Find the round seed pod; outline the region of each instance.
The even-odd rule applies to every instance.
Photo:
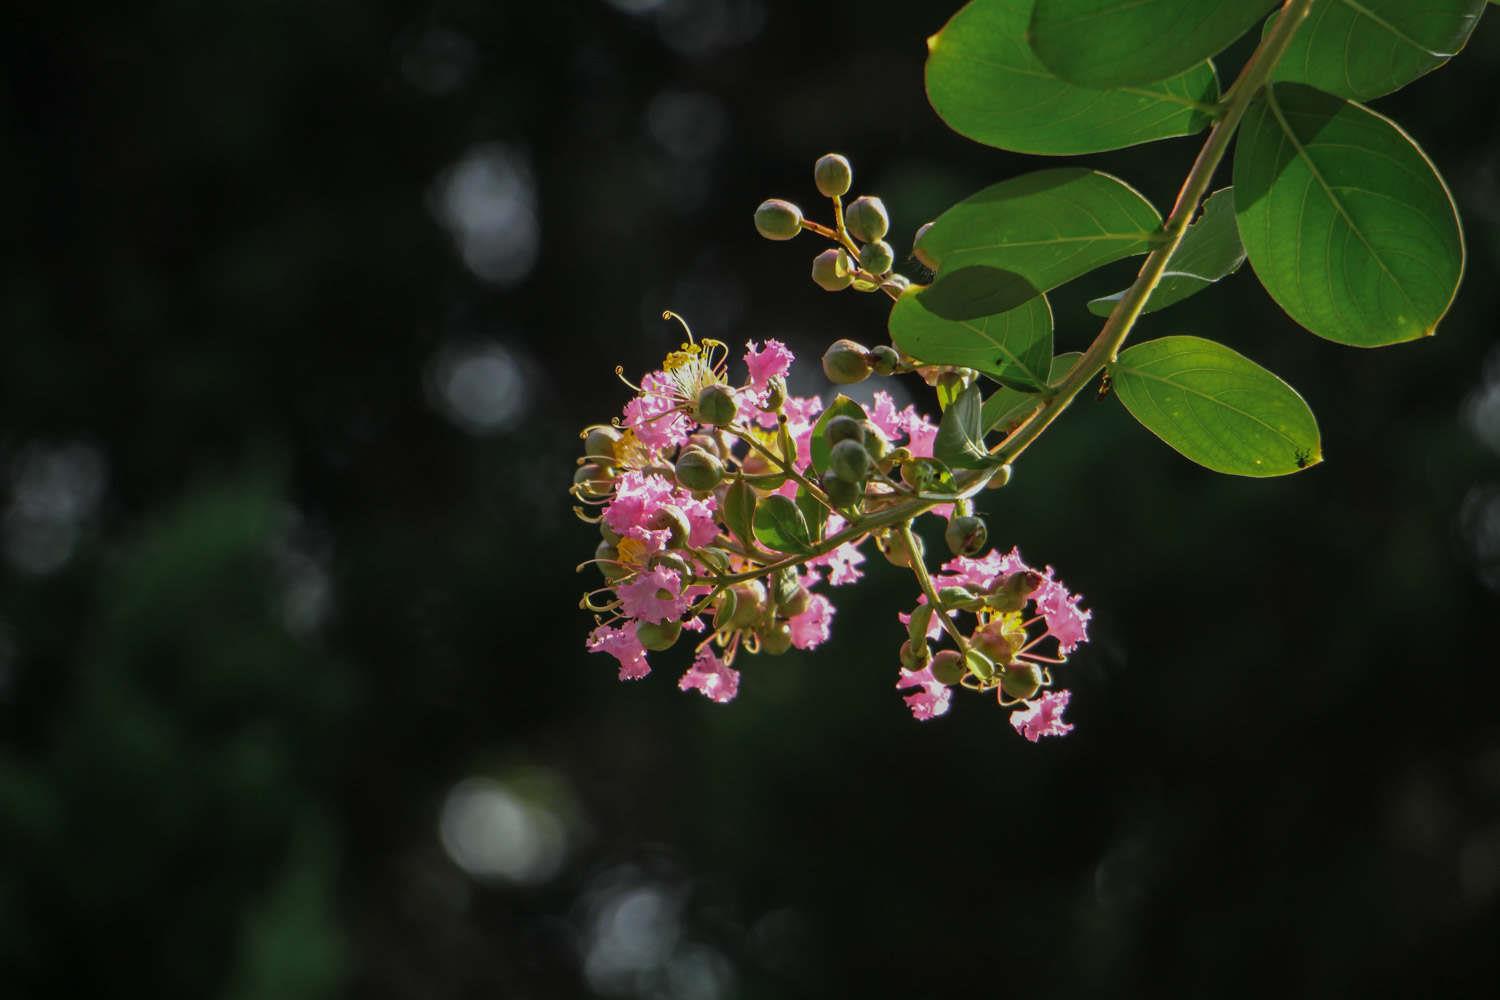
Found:
[[[959,683],[965,672],[961,655],[956,650],[944,649],[934,655],[930,664],[930,668],[934,678],[943,684],[950,686]]]
[[[899,533],[892,532],[886,538],[885,543],[881,550],[889,562],[899,567],[908,568],[913,565],[913,558],[920,560],[924,555],[924,544],[920,536],[912,535],[917,547],[915,553],[908,547],[904,536]]]
[[[844,250],[829,249],[821,252],[813,259],[811,274],[813,282],[826,291],[835,292],[847,289],[853,282],[852,273],[842,260],[847,258],[847,254]]]
[[[704,450],[696,448],[688,448],[683,451],[674,466],[677,482],[685,488],[698,492],[712,491],[723,479],[725,470],[723,464],[718,458]]]
[[[868,350],[856,342],[846,339],[841,339],[833,342],[822,357],[822,367],[829,380],[836,384],[853,384],[867,379],[871,372],[871,366],[867,358]]]
[[[865,244],[860,248],[860,263],[863,270],[876,275],[883,275],[890,271],[894,263],[894,251],[890,244],[882,240],[876,240]]]
[[[608,425],[596,425],[589,428],[586,435],[584,449],[586,457],[596,460],[604,464],[613,464],[616,460],[615,444],[621,437],[620,431]]]
[[[883,239],[889,229],[889,216],[881,198],[870,196],[862,196],[853,200],[845,210],[845,222],[848,232],[857,240],[863,243],[869,243]]]
[[[803,220],[801,209],[796,205],[783,199],[768,199],[760,204],[756,210],[754,218],[756,229],[765,238],[778,241],[792,239],[800,232]]]
[[[676,621],[668,621],[656,623],[642,621],[636,623],[636,636],[647,651],[663,651],[672,647],[681,634],[681,623]]]
[[[1007,696],[1018,699],[1031,699],[1042,687],[1042,677],[1041,670],[1033,664],[1019,662],[1005,668],[1001,679],[1002,689]]]
[[[930,254],[925,251],[921,244],[923,238],[932,226],[932,222],[927,222],[917,229],[914,239],[913,256],[924,266],[933,271],[938,270],[938,263]]]
[[[931,659],[931,654],[925,650],[919,651],[913,649],[912,642],[909,640],[904,642],[900,648],[900,662],[902,667],[909,671],[916,671],[922,669]]]
[[[887,345],[878,345],[870,351],[873,371],[878,375],[888,376],[894,373],[900,362],[900,355],[895,349]]]
[[[721,460],[724,456],[723,448],[717,434],[704,431],[700,431],[689,436],[686,447],[691,448],[695,447]]]
[[[848,159],[840,154],[830,153],[819,158],[815,163],[814,172],[815,185],[821,194],[830,198],[840,197],[848,192],[852,184],[852,168]]]
[[[853,483],[863,483],[868,477],[871,465],[871,458],[863,443],[853,440],[843,440],[834,445],[830,452],[829,467],[837,477]]]
[[[608,467],[593,463],[585,463],[575,471],[574,484],[578,487],[583,499],[601,500],[606,498],[613,492],[613,471]]]
[[[784,601],[780,602],[780,611],[788,618],[797,616],[806,611],[810,605],[811,599],[811,594],[806,588],[799,585]]]
[[[834,474],[830,471],[824,474],[821,479],[821,483],[830,500],[835,507],[842,509],[847,509],[857,503],[863,497],[863,484],[845,479]]]
[[[784,621],[777,621],[772,623],[760,632],[760,651],[769,655],[781,655],[788,651],[792,644],[792,637],[790,626]]]
[[[950,519],[944,534],[945,541],[954,556],[973,556],[983,549],[987,541],[987,528],[983,518],[972,516],[955,516]]]
[[[695,406],[695,417],[701,423],[722,426],[732,423],[738,412],[738,405],[734,392],[729,386],[719,383],[714,383],[704,387],[699,393]]]
[[[864,423],[855,417],[844,415],[840,415],[831,419],[824,429],[825,439],[832,447],[845,440],[853,440],[863,445],[865,441]]]
[[[767,594],[764,586],[758,579],[737,584],[730,590],[735,594],[735,608],[730,619],[730,627],[743,628],[752,625],[761,618],[767,606]]]

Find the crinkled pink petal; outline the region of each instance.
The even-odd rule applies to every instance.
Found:
[[[696,549],[712,543],[719,533],[719,528],[713,516],[718,501],[711,495],[702,500],[691,497],[683,491],[679,491],[680,496],[676,501],[677,506],[684,512],[690,524],[689,544]]]
[[[662,372],[651,372],[642,379],[643,394],[631,400],[624,408],[624,425],[634,432],[639,440],[648,447],[661,449],[678,446],[686,442],[692,427],[691,421],[681,412],[674,412],[676,403],[672,396],[676,385]]]
[[[679,680],[679,689],[683,691],[695,689],[714,702],[725,703],[737,696],[740,673],[727,666],[705,645],[699,649],[694,662]]]
[[[625,613],[630,617],[649,622],[658,623],[679,618],[691,603],[691,596],[682,592],[678,574],[663,566],[657,566],[641,572],[629,581],[617,585],[615,590]]]
[[[813,594],[806,610],[788,620],[792,643],[797,649],[806,650],[815,648],[829,639],[834,610],[833,605],[823,594]]]
[[[1080,644],[1087,641],[1087,624],[1091,618],[1091,611],[1081,609],[1077,606],[1082,595],[1071,595],[1061,583],[1052,578],[1053,569],[1049,565],[1043,584],[1033,596],[1037,610],[1044,616],[1049,633],[1058,640],[1059,651],[1066,656]]]
[[[902,697],[916,719],[924,721],[946,713],[950,706],[952,690],[934,678],[929,666],[917,671],[901,670],[895,688],[899,690],[920,686],[920,691]]]
[[[863,574],[858,568],[865,560],[864,554],[852,543],[844,543],[824,557],[825,563],[829,569],[828,581],[833,587],[854,583],[861,579]]]
[[[1069,701],[1071,693],[1067,690],[1045,692],[1039,699],[1025,701],[1026,708],[1013,711],[1009,719],[1016,731],[1032,742],[1037,742],[1041,736],[1062,736],[1072,731],[1075,726],[1062,720],[1062,714]]]
[[[618,533],[625,534],[630,528],[644,523],[663,503],[671,501],[677,491],[674,484],[657,475],[631,471],[621,475],[616,482],[614,498],[605,509],[604,518],[606,524]]]
[[[707,626],[703,618],[699,616],[694,616],[682,622],[682,629],[693,632],[701,632],[705,630]]]
[[[650,670],[645,651],[635,633],[633,626],[621,627],[599,626],[590,634],[586,643],[586,649],[590,652],[603,652],[615,657],[619,662],[619,677],[620,681],[640,679],[648,675]]]
[[[888,393],[882,390],[874,393],[872,404],[867,410],[867,418],[889,439],[894,441],[905,433],[905,421],[901,412],[896,409],[893,399]]]
[[[768,338],[763,349],[757,349],[754,341],[748,341],[744,358],[749,374],[749,384],[756,389],[765,389],[770,379],[775,376],[785,376],[789,370],[794,357],[791,351],[780,341]]]
[[[652,530],[638,525],[634,525],[621,532],[622,536],[637,539],[645,545],[645,555],[649,556],[666,550],[671,540],[671,531],[667,529]]]
[[[938,429],[937,425],[933,424],[923,416],[914,414],[907,424],[908,441],[906,445],[914,457],[933,457],[934,444]]]
[[[941,577],[940,586],[952,585],[969,587],[974,590],[987,590],[1001,578],[1020,571],[1031,569],[1023,561],[1017,549],[1013,548],[1009,553],[1003,553],[993,549],[980,558],[958,556],[940,567],[945,575]]]

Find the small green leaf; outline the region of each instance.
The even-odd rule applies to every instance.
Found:
[[[1049,70],[1066,80],[1086,87],[1112,87],[1164,80],[1224,50],[1278,3],[1273,0],[1035,0],[1031,13],[1028,35],[1033,52]]]
[[[1115,394],[1141,424],[1188,459],[1220,473],[1266,478],[1291,473],[1322,461],[1320,437],[1315,417],[1298,393],[1274,374],[1222,344],[1192,336],[1171,336],[1139,344],[1124,351],[1110,368]]]
[[[1039,404],[1039,399],[1036,395],[1009,388],[1000,388],[985,400],[981,412],[981,424],[987,433],[998,430],[1008,433],[1010,427],[1017,423]],[[1050,371],[1047,381],[1049,385],[1054,385],[1066,376],[1081,355],[1081,352],[1067,352],[1052,359]]]
[[[1308,84],[1337,95],[1365,102],[1392,92],[1435,69],[1463,49],[1484,11],[1484,0],[1315,0],[1306,21],[1300,26],[1273,74],[1272,80]]]
[[[968,386],[943,413],[933,446],[934,457],[953,468],[968,469],[984,469],[995,463],[984,446],[984,429],[982,425],[982,399],[978,384]]]
[[[945,319],[929,310],[927,296],[950,279],[945,276],[927,292],[904,295],[896,304],[889,317],[889,333],[895,346],[923,364],[968,366],[1002,383],[1035,390],[1045,382],[1052,354],[1053,326],[1051,309],[1045,296],[1037,296],[1019,306],[998,314],[963,320]],[[953,273],[955,279],[972,271],[989,271],[985,268],[969,268]]]
[[[722,510],[725,523],[732,533],[747,545],[754,545],[753,520],[757,504],[756,493],[742,476],[736,479],[726,490]]]
[[[1320,337],[1357,347],[1383,346],[1431,335],[1453,301],[1464,269],[1465,249],[1457,212],[1447,188],[1430,161],[1410,137],[1388,119],[1368,109],[1298,84],[1279,84],[1267,88],[1246,113],[1234,158],[1234,193],[1239,231],[1255,274],[1274,299],[1296,321]]]
[[[807,524],[811,541],[815,544],[823,539],[829,512],[826,506],[810,493],[805,485],[799,485],[795,501]]]
[[[975,0],[960,10],[937,34],[928,39],[929,54],[925,74],[927,94],[935,111],[956,132],[990,146],[1031,154],[1068,155],[1103,151],[1199,132],[1212,122],[1211,108],[1219,99],[1218,77],[1211,63],[1203,62],[1159,83],[1115,90],[1086,89],[1063,81],[1043,66],[1026,42],[1029,6],[1016,0]]]
[[[1154,312],[1187,298],[1238,270],[1246,258],[1236,224],[1232,189],[1226,188],[1212,194],[1205,200],[1200,217],[1188,229],[1178,247],[1169,260],[1166,272],[1148,300],[1142,313]],[[1122,292],[1089,301],[1088,310],[1096,315],[1107,317],[1126,292]]]
[[[808,524],[802,512],[793,500],[781,494],[771,494],[761,500],[755,512],[753,525],[756,538],[763,544],[776,551],[798,554],[807,552],[812,546]]]
[[[829,422],[837,416],[850,416],[857,420],[866,420],[866,413],[860,405],[845,395],[839,394],[814,424],[810,439],[811,464],[814,470],[821,475],[828,470],[831,448],[826,439],[826,429]]]
[[[1069,167],[1038,171],[995,184],[954,205],[935,220],[918,241],[923,252],[938,263],[941,277],[974,266],[1007,272],[1004,282],[991,282],[991,289],[1003,293],[985,298],[985,307],[995,312],[1021,305],[1026,300],[1018,296],[1035,297],[1110,262],[1149,250],[1160,233],[1161,215],[1137,192],[1115,177],[1083,168]],[[938,305],[959,318],[965,318],[953,302],[939,297]]]

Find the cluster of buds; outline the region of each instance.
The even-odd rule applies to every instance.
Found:
[[[692,632],[695,653],[678,686],[724,703],[737,695],[743,655],[813,649],[829,639],[834,607],[825,590],[859,581],[869,541],[893,564],[911,569],[925,590],[915,615],[948,623],[967,671],[952,671],[943,652],[932,653],[924,625],[902,651],[897,688],[923,687],[905,701],[919,720],[944,714],[951,685],[996,691],[1028,738],[1068,731],[1059,714],[1067,693],[1040,692],[1051,684],[1049,669],[1081,640],[1087,616],[1048,574],[1036,574],[1012,555],[971,559],[984,547],[987,531],[932,450],[939,427],[909,405],[899,409],[888,392],[876,392],[868,409],[841,395],[826,407],[818,397],[794,397],[785,388],[793,354],[777,340],[746,344],[744,380],[729,381],[726,344],[688,338],[637,384],[619,419],[583,430],[583,453],[571,488],[580,518],[597,526],[602,537],[590,565],[603,575],[603,586],[585,594],[580,606],[596,615],[586,648],[615,657],[622,681],[643,678],[651,671],[648,654],[669,650]],[[911,522],[927,512],[948,518],[945,540],[955,557],[933,587]],[[978,623],[968,638],[957,632],[953,617],[961,610],[975,613]],[[998,559],[1005,565],[1006,582],[975,579]],[[1042,657],[1036,645],[1049,636],[1057,640],[1057,657]],[[1018,678],[1035,663],[1036,685],[1026,689]],[[1019,614],[1029,599],[1040,616],[1027,620]],[[1034,640],[1027,636],[1039,619],[1049,624]]]

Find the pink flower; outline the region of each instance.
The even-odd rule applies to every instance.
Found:
[[[717,504],[716,500],[712,495],[700,500],[679,489],[674,503],[685,513],[690,526],[689,545],[695,548],[700,548],[713,542],[719,533],[719,528],[713,517]]]
[[[645,527],[645,522],[665,503],[674,501],[675,486],[664,478],[655,475],[632,471],[624,473],[616,482],[615,496],[603,514],[607,525],[621,535],[626,534],[630,528],[638,526]]]
[[[613,628],[601,625],[591,633],[586,643],[586,649],[590,652],[603,652],[615,657],[620,662],[619,677],[621,681],[644,678],[650,671],[645,651],[638,639],[633,628],[629,626]]]
[[[886,391],[876,391],[873,396],[872,404],[867,410],[867,417],[887,438],[893,441],[904,433],[905,425],[901,412],[896,409],[892,397]]]
[[[898,412],[888,392],[881,391],[874,393],[873,402],[867,413],[870,420],[894,443],[898,437],[904,436],[908,439],[906,445],[916,457],[931,457],[934,442],[938,427],[909,404]]]
[[[916,693],[904,695],[903,699],[916,719],[924,721],[946,713],[949,708],[951,700],[951,689],[934,678],[929,667],[925,667],[917,672],[901,670],[896,686],[898,690],[915,687],[921,687]]]
[[[808,567],[825,567],[829,569],[828,582],[835,587],[856,582],[862,578],[863,574],[858,568],[865,560],[865,556],[855,544],[845,543],[828,553],[808,560]],[[845,520],[837,514],[830,514],[827,524],[825,537],[834,535],[846,526]]]
[[[747,341],[747,350],[744,358],[749,374],[749,385],[760,390],[766,389],[770,379],[775,376],[786,376],[794,357],[791,351],[780,341],[768,338],[762,351],[757,349],[754,341]]]
[[[915,457],[933,457],[934,442],[939,428],[925,417],[920,415],[915,415],[907,424],[908,440],[907,446]]]
[[[1048,566],[1043,584],[1033,596],[1037,609],[1044,617],[1050,634],[1057,639],[1060,653],[1066,655],[1071,652],[1081,643],[1087,641],[1087,624],[1091,617],[1091,612],[1077,607],[1082,595],[1071,595],[1061,583],[1052,578],[1053,568]]]
[[[691,598],[681,590],[681,583],[676,573],[662,565],[639,572],[631,581],[619,584],[615,589],[625,613],[630,617],[649,622],[663,622],[680,618],[691,602]]]
[[[692,427],[691,421],[682,412],[673,412],[677,403],[672,395],[676,390],[675,383],[662,372],[652,372],[643,377],[641,384],[645,391],[624,406],[625,426],[634,432],[641,442],[651,448],[665,448],[678,446],[686,442]]]
[[[1039,699],[1026,701],[1026,708],[1012,712],[1010,719],[1015,730],[1031,742],[1037,742],[1041,736],[1062,736],[1072,731],[1075,726],[1062,720],[1062,714],[1070,699],[1070,691],[1047,691]]]
[[[788,396],[783,407],[788,420],[787,429],[793,438],[799,458],[799,463],[804,465],[811,459],[810,443],[813,427],[823,408],[822,400],[817,397],[802,397]]]
[[[834,611],[832,603],[822,594],[813,594],[804,612],[789,619],[792,643],[797,649],[806,650],[814,648],[827,641],[830,635],[831,621]]]
[[[727,703],[737,695],[740,673],[724,664],[706,644],[698,650],[694,663],[682,676],[678,685],[681,691],[696,689],[711,700],[721,703]]]
[[[940,585],[951,585],[964,586],[974,590],[988,590],[1003,577],[1029,569],[1020,556],[1018,549],[1013,548],[1009,553],[1003,553],[993,549],[980,558],[957,557],[944,564],[941,568],[946,575]]]

